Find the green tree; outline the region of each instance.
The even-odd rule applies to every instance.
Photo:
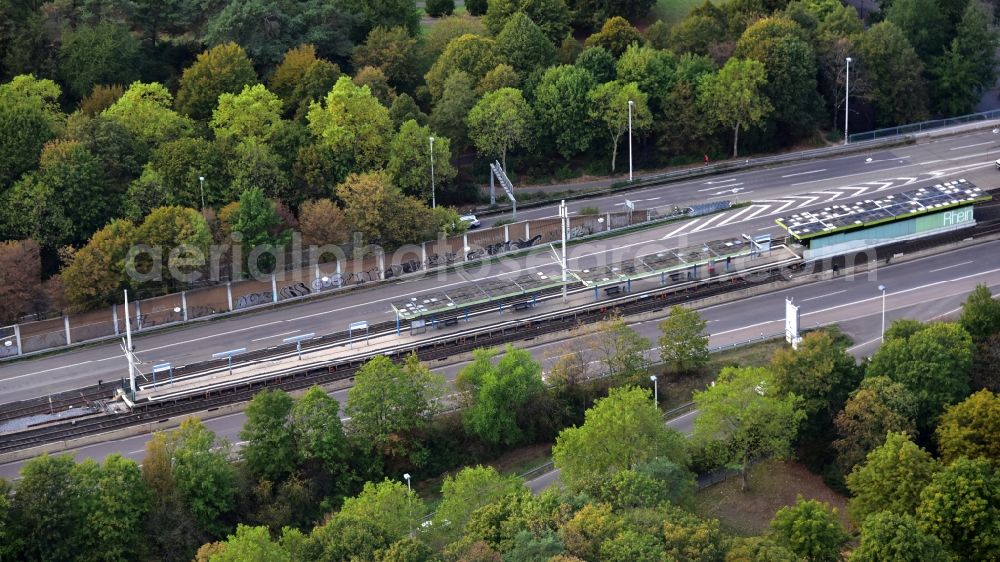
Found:
[[[355,497],[347,498],[336,517],[365,522],[379,530],[393,542],[407,535],[424,515],[424,506],[422,500],[403,483],[386,479],[381,482],[366,482],[362,491]]]
[[[129,83],[139,78],[138,69],[142,63],[139,45],[125,25],[103,21],[93,26],[87,25],[63,32],[59,49],[59,74],[70,92],[78,99],[89,95],[96,84]]]
[[[430,193],[431,173],[430,164],[432,147],[433,151],[435,189],[439,196],[447,189],[458,173],[451,163],[451,144],[449,138],[433,135],[429,126],[419,126],[416,121],[411,120],[403,123],[389,147],[389,158],[386,170],[393,177],[394,183],[407,195],[426,201]],[[433,143],[429,140],[433,137]]]
[[[670,117],[666,119],[658,119],[656,123],[656,137],[657,147],[666,158],[672,157],[682,154],[698,154],[718,151],[717,129],[714,123],[707,121],[698,105],[698,83],[701,76],[715,72],[715,65],[708,57],[698,55],[684,54],[679,58],[674,74],[674,86],[663,96],[661,115]]]
[[[321,141],[327,147],[336,152],[342,152],[349,155],[359,170],[368,170],[380,167],[385,163],[387,150],[392,132],[392,126],[387,108],[380,104],[367,87],[357,87],[348,77],[341,77],[327,96],[324,106],[314,102],[308,113],[309,128]]]
[[[618,144],[622,136],[629,131],[629,102],[632,101],[632,134],[639,134],[652,126],[652,117],[649,107],[647,95],[641,91],[636,83],[624,83],[617,80],[598,85],[587,95],[591,105],[590,115],[593,120],[606,128],[612,145],[611,171],[615,172]]]
[[[651,101],[651,107],[654,112],[661,107],[661,102],[674,83],[674,72],[677,59],[671,52],[657,50],[651,47],[632,44],[625,51],[618,60],[616,67],[617,79],[622,82],[635,82]]]
[[[467,34],[485,36],[490,34],[481,19],[465,16],[450,16],[441,19],[424,30],[423,40],[420,46],[420,53],[425,65],[430,65],[438,59],[452,40]],[[467,4],[466,8],[472,13],[473,7]]]
[[[994,299],[987,285],[977,285],[965,301],[959,323],[972,337],[974,342],[981,343],[994,334],[1000,333],[1000,301]]]
[[[608,50],[600,46],[592,46],[583,50],[577,58],[574,64],[578,67],[589,72],[594,79],[595,83],[600,84],[614,80],[616,74],[615,59]]]
[[[119,123],[135,136],[151,146],[155,146],[165,142],[189,136],[193,128],[191,121],[172,110],[173,98],[167,89],[158,83],[133,82],[116,102],[101,114]],[[212,107],[216,104],[213,98]]]
[[[714,17],[703,15],[690,14],[671,28],[668,45],[677,53],[692,53],[702,55],[709,55],[713,46],[717,44],[726,34],[725,23]]]
[[[473,361],[458,373],[455,384],[458,389],[465,394],[469,404],[463,412],[463,424],[468,432],[493,445],[515,445],[530,439],[530,420],[524,420],[523,409],[546,392],[541,377],[541,367],[528,352],[508,346],[497,363],[492,362],[497,353],[496,349],[478,349],[473,352]]]
[[[250,561],[289,562],[293,561],[290,555],[279,543],[272,540],[268,528],[264,526],[250,526],[238,523],[235,534],[228,535],[226,541],[221,544],[221,550],[209,557],[209,562],[245,562]]]
[[[504,169],[507,170],[506,153],[518,147],[527,147],[532,141],[533,112],[520,91],[513,88],[503,88],[485,95],[469,112],[466,120],[469,130],[469,135],[479,151],[489,157],[499,156]]]
[[[948,18],[948,14],[940,7],[939,3],[928,0],[894,0],[886,11],[886,21],[890,22],[895,25],[901,30],[915,50],[921,60],[928,61],[934,56],[939,55],[952,36],[952,28]]]
[[[71,139],[82,141],[85,147],[99,159],[113,189],[120,191],[123,186],[140,175],[144,163],[148,160],[149,154],[144,144],[122,125],[104,116],[85,117],[75,113],[72,124],[67,132]],[[114,102],[109,100],[109,105]]]
[[[663,544],[657,537],[647,533],[641,533],[627,528],[611,539],[603,542],[600,547],[600,560],[611,562],[660,562],[668,559]]]
[[[861,527],[860,545],[851,552],[850,562],[947,562],[952,559],[936,536],[921,530],[915,518],[907,513],[900,514],[888,511],[884,511],[868,516]]]
[[[474,83],[478,83],[483,77],[499,63],[505,62],[494,39],[471,34],[466,34],[451,40],[426,74],[425,79],[429,91],[435,100],[440,100],[446,91],[445,84],[449,77],[457,71],[468,73]]]
[[[45,454],[24,464],[11,503],[13,535],[20,538],[21,554],[28,560],[69,560],[74,558],[76,545],[81,532],[78,528],[80,508],[73,477],[74,460],[70,455],[50,456]]]
[[[245,86],[239,94],[224,93],[219,96],[217,108],[213,110],[210,124],[218,139],[225,141],[240,142],[248,138],[254,138],[266,142],[270,140],[281,123],[282,102],[276,95],[270,92],[261,84]]]
[[[347,517],[333,516],[325,523],[314,528],[305,547],[309,555],[306,559],[330,561],[353,560],[374,560],[377,552],[389,546],[393,541],[380,529],[366,521]]]
[[[553,449],[553,460],[561,472],[561,478],[570,488],[579,491],[599,489],[601,482],[619,472],[656,458],[663,458],[683,466],[688,460],[683,438],[679,433],[666,427],[647,390],[632,387],[610,390],[608,397],[598,401],[586,412],[584,425],[566,429],[561,432]]]
[[[404,244],[423,241],[427,230],[433,221],[433,213],[422,201],[403,195],[400,189],[391,183],[389,174],[384,171],[350,175],[335,188],[336,196],[344,203],[344,213],[352,232],[360,233],[366,242],[378,242],[383,248],[392,249]]]
[[[150,507],[151,494],[142,478],[141,470],[136,463],[116,453],[105,458],[102,467],[90,458],[72,468],[71,475],[77,492],[82,503],[80,527],[81,537],[76,556],[90,560],[122,560],[135,559],[142,547],[141,541],[135,539],[126,541],[119,540],[122,536],[141,537],[142,521]]]
[[[498,473],[493,467],[478,465],[474,467],[466,467],[453,476],[446,476],[441,487],[441,500],[434,516],[435,526],[444,526],[448,535],[457,537],[463,533],[472,514],[480,508],[498,501],[504,497],[529,493],[522,480],[515,476],[505,476]]]
[[[766,69],[759,61],[730,58],[719,72],[703,76],[699,81],[698,103],[708,118],[719,124],[734,130],[733,157],[738,157],[739,129],[760,125],[773,108],[764,91],[767,81]]]
[[[61,130],[65,118],[58,106],[57,101],[61,94],[60,87],[50,80],[40,80],[28,75],[21,75],[0,86],[0,126],[5,132],[0,138],[0,194],[20,175],[36,166],[44,144],[56,136]]]
[[[127,198],[132,204],[131,218],[138,221],[154,207],[165,205],[177,205],[193,208],[202,208],[202,192],[207,207],[220,207],[238,195],[229,191],[230,182],[224,160],[225,155],[218,145],[202,138],[184,138],[163,143],[153,150],[140,178],[130,188]],[[155,197],[155,193],[160,193],[163,197]]]
[[[810,562],[838,562],[841,558],[841,550],[850,538],[837,517],[837,508],[830,509],[828,504],[815,500],[806,500],[799,494],[795,506],[785,506],[778,510],[770,523],[777,543],[785,547]]]
[[[583,327],[584,340],[580,347],[590,352],[581,355],[588,365],[595,363],[602,366],[607,375],[620,381],[640,378],[644,379],[651,366],[649,355],[651,345],[649,341],[628,325],[621,316],[614,316]]]
[[[167,433],[157,432],[146,442],[145,455],[142,461],[142,478],[151,495],[150,509],[145,518],[144,529],[147,535],[147,547],[150,556],[164,560],[183,560],[185,554],[189,555],[196,550],[198,546],[208,538],[205,532],[198,528],[193,516],[178,491],[172,468],[173,462]]]
[[[405,93],[397,95],[389,109],[390,118],[394,129],[398,129],[407,121],[412,120],[416,121],[418,125],[423,126],[427,124],[428,120],[428,116],[420,110],[413,98]]]
[[[184,421],[178,429],[169,433],[167,451],[173,463],[173,476],[178,494],[194,517],[198,528],[218,536],[224,527],[220,522],[220,517],[232,510],[236,504],[236,471],[229,461],[229,447],[227,443],[220,443],[213,432],[209,430],[196,419],[189,419]]]
[[[231,42],[218,45],[198,55],[197,59],[192,65],[185,69],[179,83],[176,101],[176,106],[179,111],[195,119],[206,120],[211,117],[213,109],[217,106],[220,95],[226,93],[234,94],[240,92],[247,86],[252,86],[258,83],[257,75],[246,53],[240,45]]]
[[[589,125],[589,105],[587,94],[594,86],[593,77],[584,69],[570,65],[563,65],[547,68],[535,91],[534,111],[543,137],[553,143],[560,154],[568,160],[575,155],[586,151],[590,145],[593,135],[593,129]]]
[[[923,531],[937,536],[948,550],[960,560],[986,560],[994,558],[1000,550],[1000,477],[994,460],[980,458],[974,459],[960,458],[935,474],[920,495],[920,502],[916,509],[917,518]]]
[[[487,9],[483,19],[487,29],[495,36],[499,35],[504,28],[515,15],[519,13],[527,15],[544,33],[550,42],[555,43],[563,38],[570,30],[571,13],[564,0],[489,0]]]
[[[482,95],[496,91],[502,88],[518,88],[522,77],[508,64],[502,62],[484,76],[477,86],[476,93]]]
[[[722,562],[726,549],[727,538],[720,530],[719,521],[714,519],[706,520],[676,506],[666,504],[663,508],[665,515],[662,525],[663,538],[665,539],[667,556],[677,560],[695,560],[707,562]]]
[[[115,303],[123,290],[130,286],[125,274],[125,263],[129,250],[135,242],[135,226],[130,221],[119,219],[112,221],[95,233],[84,247],[74,253],[71,260],[61,271],[65,297],[71,310],[78,311],[87,310]]]
[[[426,5],[426,12],[431,17],[437,18],[443,16],[451,15],[455,10],[454,0],[430,0]]]
[[[630,24],[628,20],[618,15],[605,20],[599,31],[588,37],[585,43],[586,47],[600,46],[606,49],[615,57],[620,57],[631,44],[636,43],[642,44],[643,39],[638,30]]]
[[[974,108],[983,92],[995,82],[997,77],[995,52],[1000,40],[1000,35],[991,25],[992,16],[984,4],[978,1],[969,1],[958,27],[956,36],[941,56],[931,60],[928,70],[933,79],[930,83],[934,104],[938,111],[950,115],[968,113]]]
[[[889,433],[884,444],[869,453],[864,463],[856,466],[847,477],[847,485],[854,497],[849,501],[848,512],[856,522],[863,522],[869,515],[885,510],[900,514],[913,512],[920,500],[921,491],[931,480],[933,474],[938,468],[936,461],[924,450],[912,442],[907,435],[900,433]]]
[[[655,49],[670,49],[669,41],[670,31],[670,26],[660,19],[658,19],[644,30],[643,34],[648,44]]]
[[[760,20],[749,27],[742,35],[737,43],[734,56],[741,59],[758,61],[764,65],[767,80],[762,89],[774,110],[771,116],[787,128],[804,132],[809,130],[821,105],[816,78],[818,71],[815,52],[806,32],[794,22],[786,18],[774,17]]]
[[[372,95],[386,108],[390,107],[396,94],[395,90],[390,86],[384,72],[379,68],[369,66],[360,69],[354,76],[353,81],[356,86],[368,88]]]
[[[341,209],[329,199],[323,199],[306,201],[300,206],[298,220],[304,244],[320,246],[331,244],[337,245],[346,243],[348,239],[348,233],[346,217]]]
[[[858,388],[851,393],[842,411],[838,413],[834,421],[839,437],[832,443],[838,454],[838,463],[845,472],[865,460],[867,454],[884,443],[887,433],[894,432],[902,433],[912,436],[916,435],[917,402],[914,396],[905,386],[886,377],[868,377],[863,380]]]
[[[289,50],[284,54],[281,64],[277,66],[268,81],[268,89],[278,95],[283,103],[283,114],[287,116],[304,117],[311,103],[319,100],[329,92],[341,74],[339,67],[330,61],[317,57],[315,45],[305,44]]]
[[[171,279],[182,282],[193,282],[201,278],[197,268],[201,266],[212,240],[209,226],[203,215],[193,209],[176,206],[154,208],[135,230],[134,240],[159,251],[160,256],[139,254],[134,255],[132,263],[126,263],[139,273],[152,274],[154,282]]]
[[[522,12],[518,12],[509,18],[497,36],[497,46],[506,59],[517,72],[526,75],[537,69],[544,68],[550,65],[555,57],[555,50],[552,43],[530,17]]]
[[[419,59],[418,41],[402,27],[396,27],[389,29],[382,27],[375,27],[369,33],[365,42],[357,47],[352,54],[352,60],[356,69],[369,66],[381,69],[392,86],[399,90],[411,91],[419,82],[420,77],[419,73],[424,64]]]
[[[922,428],[931,428],[946,406],[959,401],[968,394],[972,363],[973,345],[971,337],[962,327],[954,323],[935,323],[905,339],[899,338],[886,341],[874,355],[867,368],[866,376],[885,376],[906,386],[916,396],[918,407],[918,425]]]
[[[741,490],[748,488],[749,468],[756,459],[787,455],[800,423],[805,417],[800,407],[801,399],[792,393],[779,393],[773,372],[764,368],[745,368],[727,367],[721,371],[714,386],[694,394],[694,400],[699,414],[694,423],[694,438],[701,443],[721,441],[721,447],[713,448],[713,454],[724,464],[739,468],[741,479]]]
[[[557,51],[557,60],[562,64],[569,65],[573,65],[584,48],[577,39],[571,33],[567,33],[559,45]]]
[[[960,457],[996,459],[1000,458],[1000,397],[986,389],[982,389],[961,402],[948,408],[941,417],[935,430],[935,434],[942,461],[948,463]]]
[[[725,562],[801,562],[801,558],[786,548],[777,544],[771,539],[767,537],[736,537],[731,542],[725,558]]]
[[[440,376],[433,374],[412,354],[403,365],[396,364],[386,357],[380,356],[370,359],[357,373],[354,386],[348,391],[348,399],[345,412],[351,419],[351,431],[371,445],[384,456],[409,457],[414,464],[420,464],[422,448],[415,436],[424,429],[436,410],[437,399],[443,394],[443,382]]]
[[[293,472],[299,464],[299,452],[296,447],[295,430],[291,422],[291,414],[294,402],[288,394],[280,390],[264,390],[254,395],[246,410],[246,421],[240,433],[240,437],[245,443],[242,449],[242,456],[246,467],[255,478],[280,481]]]
[[[327,474],[338,475],[349,456],[349,447],[339,414],[339,403],[318,386],[313,386],[295,401],[290,413],[291,426],[295,443],[298,449],[297,454],[301,459],[318,463]]]
[[[412,537],[404,537],[379,552],[377,562],[434,562],[436,559],[435,554],[431,547],[417,539]]]
[[[453,142],[456,148],[461,148],[470,146],[466,117],[477,102],[477,98],[474,90],[475,82],[471,75],[462,71],[455,71],[445,80],[443,93],[436,103],[430,116],[429,123],[432,129]]]
[[[708,336],[703,334],[707,324],[695,310],[678,305],[672,307],[669,314],[659,327],[661,333],[659,343],[661,361],[673,365],[676,372],[684,372],[701,367],[706,364],[709,358],[708,347]]]
[[[867,97],[874,107],[876,126],[884,126],[921,121],[928,116],[926,87],[922,77],[924,65],[902,31],[893,22],[882,22],[867,29],[857,42],[858,65],[856,71],[867,87]]]

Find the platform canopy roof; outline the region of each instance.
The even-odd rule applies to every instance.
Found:
[[[713,241],[684,247],[668,249],[608,265],[569,271],[574,277],[588,287],[597,287],[621,283],[685,269],[694,265],[698,265],[751,253],[751,243],[738,237],[730,239]]]
[[[549,266],[545,268],[525,272],[515,277],[497,278],[466,283],[440,291],[436,291],[392,301],[390,305],[400,319],[409,320],[457,311],[473,306],[494,302],[502,302],[513,298],[529,296],[535,293],[555,287],[562,287],[561,269],[556,266]]]
[[[776,219],[776,223],[785,229],[798,240],[805,240],[844,231],[870,227],[884,223],[908,219],[917,216],[990,199],[982,190],[966,180],[961,179],[883,197],[833,205],[817,211],[807,211]]]

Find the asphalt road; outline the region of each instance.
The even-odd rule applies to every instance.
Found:
[[[849,201],[874,194],[883,195],[962,177],[988,189],[996,185],[998,177],[992,162],[999,154],[997,138],[988,131],[943,138],[914,146],[751,171],[650,188],[602,198],[570,203],[571,210],[595,205],[604,210],[623,205],[626,196],[642,207],[674,203],[728,199],[753,200],[752,206],[570,247],[569,266],[576,269],[611,263],[669,248],[746,234],[781,233],[773,219],[793,212],[825,206],[831,201]],[[546,246],[530,254],[478,267],[416,279],[169,330],[137,335],[134,339],[138,358],[148,365],[169,362],[177,366],[207,359],[215,352],[241,347],[259,349],[279,344],[282,338],[312,332],[320,334],[344,330],[351,321],[366,320],[371,323],[393,319],[388,302],[433,291],[445,290],[476,280],[510,277],[540,270],[552,271],[558,266],[555,254]],[[126,377],[127,366],[116,341],[35,358],[0,364],[0,403],[13,401]],[[555,216],[554,206],[522,212],[519,216]]]
[[[881,329],[882,297],[876,286],[886,284],[886,323],[898,318],[934,319],[956,313],[969,292],[979,283],[986,283],[996,295],[1000,290],[1000,240],[945,253],[882,267],[871,275],[843,276],[701,309],[700,313],[707,322],[712,347],[732,344],[783,331],[784,299],[789,296],[801,305],[800,313],[803,328],[837,323],[858,343],[850,350],[858,357],[871,354],[877,347]],[[115,452],[141,462],[148,434],[94,445],[69,452],[79,460],[90,457],[99,460]],[[237,444],[244,419],[242,412],[207,420],[205,424],[223,438]],[[572,339],[525,347],[547,368],[562,350],[573,347]],[[631,325],[641,334],[655,342],[658,335],[658,321],[647,321]],[[433,370],[451,380],[464,363],[434,365]],[[673,421],[671,426],[684,433],[690,433],[694,416],[684,416]],[[0,465],[0,477],[15,478],[23,462]],[[332,395],[343,403],[347,391],[337,391]],[[668,384],[660,386],[660,393],[672,392]]]

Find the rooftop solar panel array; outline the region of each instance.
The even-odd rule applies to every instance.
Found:
[[[915,215],[928,213],[989,198],[982,190],[966,180],[961,179],[928,187],[924,187],[885,197],[829,206],[819,211],[806,211],[777,219],[776,222],[799,240],[807,239],[840,231],[869,226],[879,223],[905,219]]]

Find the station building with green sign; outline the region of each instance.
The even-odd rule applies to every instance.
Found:
[[[808,260],[819,259],[900,241],[919,238],[970,227],[975,225],[974,203],[992,199],[983,190],[964,179],[960,179],[887,196],[880,198],[833,205],[817,211],[807,211],[776,219],[777,224],[786,230],[790,236],[807,247],[804,257]]]

